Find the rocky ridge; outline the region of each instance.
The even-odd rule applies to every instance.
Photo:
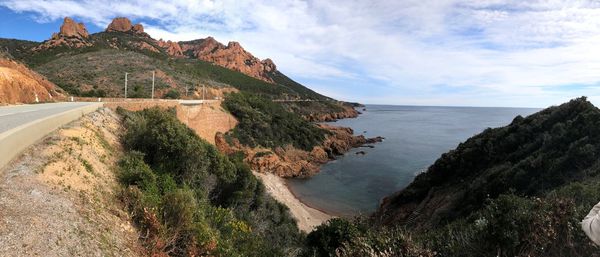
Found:
[[[241,151],[245,154],[245,162],[249,164],[252,170],[262,173],[272,173],[280,177],[288,178],[295,177],[309,177],[319,172],[320,165],[324,164],[339,155],[342,155],[353,148],[362,146],[366,144],[372,144],[383,141],[383,137],[370,138],[366,138],[362,135],[354,136],[352,128],[331,126],[324,124],[319,124],[318,126],[329,131],[330,133],[320,146],[316,146],[310,151],[306,151],[295,148],[291,146],[278,147],[272,150],[264,148],[252,148],[241,144],[237,139],[233,138],[230,144],[226,139],[224,134],[218,132],[215,138],[215,143],[217,147],[221,152],[229,154]]]
[[[223,67],[238,71],[255,78],[272,83],[274,82],[269,74],[276,71],[276,66],[271,59],[260,60],[247,51],[237,42],[229,42],[227,46],[224,45],[211,37],[203,39],[177,43],[184,53],[189,57],[211,62]]]
[[[247,75],[273,84],[274,82],[270,74],[276,71],[276,66],[271,59],[267,59],[261,60],[256,57],[247,51],[237,42],[230,42],[226,45],[222,44],[211,37],[191,41],[173,42],[175,41],[154,40],[145,32],[142,24],[133,24],[127,17],[117,17],[106,27],[105,32],[110,33],[120,32],[121,33],[128,33],[150,39],[150,44],[146,42],[136,42],[131,45],[142,50],[148,50],[154,52],[160,52],[159,48],[171,57],[184,58],[193,58],[213,63],[226,68],[241,72]],[[95,45],[83,23],[78,23],[69,17],[65,17],[59,33],[54,33],[51,38],[32,50],[38,51],[63,46],[74,48],[92,47]],[[117,49],[115,41],[110,46]]]

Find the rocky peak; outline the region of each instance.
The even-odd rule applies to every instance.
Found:
[[[242,49],[241,45],[238,42],[232,41],[228,43],[227,48],[236,49]]]
[[[88,32],[84,24],[75,22],[74,20],[69,17],[65,17],[63,23],[60,28],[60,32],[56,35],[58,36],[69,37],[88,38],[89,36]]]
[[[209,36],[208,38],[187,42],[185,42],[185,45],[181,44],[184,49],[184,51],[192,49],[195,57],[201,55],[207,54],[212,51],[219,49],[225,48],[225,46],[219,42],[214,39],[214,38]]]
[[[262,61],[261,62],[265,71],[268,72],[272,72],[276,71],[276,66],[273,61],[269,58],[266,59]]]
[[[68,17],[65,17],[63,22],[58,33],[53,33],[52,37],[33,49],[35,51],[47,49],[52,48],[59,46],[66,46],[76,48],[86,47],[92,45],[88,40],[89,34],[84,24],[75,22],[74,20]]]
[[[136,33],[144,33],[144,29],[142,24],[139,23],[137,24],[132,27],[132,31]]]
[[[124,17],[118,17],[114,19],[113,19],[111,23],[110,23],[105,31],[108,32],[131,32],[139,34],[145,33],[142,25],[138,23],[139,24],[132,25],[132,23],[128,18]]]

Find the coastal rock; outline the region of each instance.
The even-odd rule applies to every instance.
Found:
[[[194,41],[178,42],[183,52],[190,57],[214,63],[220,66],[241,72],[252,77],[271,83],[274,82],[270,75],[272,73],[277,71],[276,66],[271,59],[260,60],[247,51],[237,42],[229,42],[226,46],[220,43],[210,36],[205,39],[193,40]]]
[[[282,147],[278,147],[272,150],[261,148],[253,148],[241,145],[237,139],[231,138],[229,144],[222,133],[216,134],[215,143],[218,149],[223,153],[230,154],[241,151],[245,156],[245,162],[250,166],[252,170],[263,173],[272,173],[278,176],[286,178],[297,177],[309,177],[319,172],[321,165],[347,152],[351,149],[362,145],[368,142],[376,142],[379,138],[368,139],[361,135],[354,137],[352,128],[329,126],[331,125],[319,124],[320,127],[329,131],[329,134],[320,146],[316,146],[310,151],[301,150],[289,145]]]
[[[346,105],[342,105],[340,106],[344,109],[343,110],[339,112],[327,113],[315,113],[307,115],[302,115],[304,116],[302,117],[311,122],[327,122],[336,121],[340,119],[351,118],[357,118],[360,113],[353,108],[353,107]]]
[[[38,51],[52,48],[60,46],[65,46],[73,48],[80,48],[85,47],[92,46],[92,44],[89,40],[89,34],[84,24],[75,22],[74,20],[68,17],[65,17],[58,33],[53,33],[51,38],[45,41],[38,46],[32,49],[34,51]]]

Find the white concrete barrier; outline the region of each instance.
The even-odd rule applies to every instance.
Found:
[[[104,103],[92,103],[92,104],[84,106],[57,114],[53,115],[25,124],[2,133],[0,133],[0,168],[2,168],[27,148],[50,133],[58,128],[75,120],[102,107]]]

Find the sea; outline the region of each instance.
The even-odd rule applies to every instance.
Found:
[[[444,153],[455,148],[462,142],[486,129],[508,125],[517,115],[526,116],[539,111],[539,109],[525,108],[450,107],[408,106],[369,105],[356,109],[363,113],[355,119],[346,119],[328,123],[333,125],[351,127],[356,135],[362,134],[368,137],[382,136],[386,139],[381,143],[374,144],[374,148],[362,147],[356,148],[321,167],[321,171],[313,177],[302,179],[288,179],[287,184],[296,197],[309,206],[337,216],[349,217],[357,215],[367,215],[376,210],[382,198],[406,187],[419,173],[423,172]],[[365,154],[356,154],[362,150]]]

